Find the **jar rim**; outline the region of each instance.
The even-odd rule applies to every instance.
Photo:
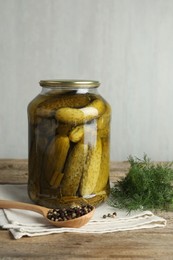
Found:
[[[67,87],[84,88],[96,88],[100,86],[100,82],[95,80],[69,80],[63,79],[61,80],[42,80],[39,82],[40,86],[47,88],[52,87]]]

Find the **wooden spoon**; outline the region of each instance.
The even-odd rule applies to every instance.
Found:
[[[48,211],[52,209],[50,209],[45,207],[32,204],[24,203],[15,201],[1,200],[0,201],[0,208],[6,209],[10,208],[13,209],[17,209],[28,210],[36,212],[42,215],[48,221],[53,225],[59,227],[63,227],[78,228],[84,225],[90,220],[94,213],[95,209],[94,207],[93,210],[86,214],[80,217],[75,218],[70,220],[60,221],[52,221],[47,218]]]

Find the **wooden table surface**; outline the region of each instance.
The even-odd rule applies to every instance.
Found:
[[[173,259],[173,212],[162,212],[156,214],[167,219],[167,226],[163,228],[144,229],[136,231],[127,231],[103,234],[78,234],[70,233],[56,234],[31,238],[29,237],[24,237],[18,240],[14,240],[12,236],[8,230],[0,230],[0,259],[33,259],[37,258],[42,259],[117,259]],[[0,159],[0,184],[15,183],[23,184],[27,182],[27,160],[4,160]],[[127,162],[112,162],[110,174],[111,181],[115,181],[126,173],[129,166]]]

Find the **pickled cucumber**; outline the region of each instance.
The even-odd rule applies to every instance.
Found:
[[[109,105],[107,103],[106,107],[105,112],[99,117],[97,122],[98,132],[99,136],[103,138],[107,137],[110,133],[110,127],[111,113],[111,109]]]
[[[97,193],[101,191],[106,190],[106,187],[108,183],[109,179],[109,147],[109,143],[107,139],[102,139],[102,152],[101,161],[101,165],[98,178],[96,184],[95,189],[94,187],[93,193]]]
[[[46,151],[45,150],[44,163],[43,161],[44,166],[43,169],[45,173],[45,176],[48,182],[51,183],[52,183],[52,177],[53,179],[55,178],[54,175],[56,175],[56,176],[60,173],[62,173],[63,169],[66,159],[68,151],[70,146],[69,139],[67,136],[55,136],[50,143]]]
[[[80,141],[84,135],[84,125],[79,125],[81,126],[74,127],[69,134],[69,137],[70,141],[75,142],[75,143]]]
[[[102,152],[102,148],[101,139],[98,137],[97,141],[95,145],[96,146],[91,147],[88,152],[86,164],[84,168],[84,172],[83,173],[79,190],[81,196],[84,196],[92,194],[96,185],[100,170],[101,158]]]
[[[39,119],[36,113],[37,107],[46,100],[48,99],[48,97],[44,95],[38,95],[33,101],[29,103],[27,110],[28,112],[28,119],[30,124],[34,124],[38,122]]]
[[[73,149],[69,155],[68,159],[66,163],[64,171],[64,176],[61,185],[61,192],[63,196],[71,196],[76,195],[77,191],[79,187],[80,180],[83,172],[85,163],[86,163],[86,159],[88,151],[88,145],[83,143],[83,140],[75,145]]]
[[[88,95],[81,95],[83,94],[75,96],[76,95],[60,95],[59,97],[53,98],[55,97],[50,98],[44,102],[40,107],[39,105],[36,112],[38,116],[43,117],[52,117],[59,108],[67,107],[71,107],[80,108],[86,106],[90,101],[90,99]]]
[[[93,101],[88,105],[84,107],[79,109],[75,108],[66,107],[58,109],[55,116],[57,120],[61,122],[66,123],[73,125],[77,125],[85,123],[99,117],[103,114],[105,110],[105,106],[104,102],[100,99],[96,99]]]

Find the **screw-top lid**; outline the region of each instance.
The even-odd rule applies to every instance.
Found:
[[[95,88],[99,87],[100,83],[99,81],[87,80],[42,80],[39,82],[40,86],[47,88],[52,87],[67,87],[84,88]]]

